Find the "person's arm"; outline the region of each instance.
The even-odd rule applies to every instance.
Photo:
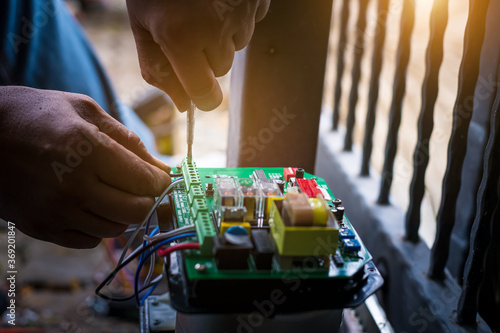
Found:
[[[263,19],[269,7],[270,0],[233,0],[229,1],[197,0],[126,0],[132,29],[136,43],[142,75],[147,82],[165,91],[172,99],[180,111],[186,110],[191,99],[199,109],[207,111],[216,108],[222,101],[222,91],[215,78],[226,74],[231,68],[235,52],[245,47],[253,34],[255,23]]]
[[[84,95],[22,87],[0,87],[0,217],[14,223],[19,230],[33,237],[68,247],[79,248],[95,247],[103,237],[113,237],[122,233],[128,225],[142,222],[154,202],[154,196],[158,196],[170,184],[170,167],[151,156],[137,136],[102,110],[96,102]]]

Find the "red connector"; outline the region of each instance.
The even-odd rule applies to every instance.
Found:
[[[284,174],[284,179],[287,183],[291,177],[295,177],[297,168],[292,168],[288,167],[290,168],[285,168],[284,171],[283,176]]]
[[[316,180],[312,179],[298,178],[300,179],[296,179],[296,184],[300,187],[301,191],[311,198],[316,198],[319,193],[323,196],[323,195],[321,191],[318,187]]]

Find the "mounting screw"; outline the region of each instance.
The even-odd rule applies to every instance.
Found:
[[[199,272],[204,272],[206,269],[206,265],[198,263],[196,263],[194,267],[196,271],[197,270]]]
[[[336,207],[340,206],[341,204],[342,206],[342,200],[338,198],[335,198],[332,202],[335,206]]]

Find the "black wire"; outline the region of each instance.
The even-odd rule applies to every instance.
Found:
[[[124,297],[118,297],[106,296],[105,300],[116,301],[127,301],[133,299],[135,296],[135,292],[134,294]],[[149,284],[142,287],[138,292],[139,294],[144,291],[148,289],[161,282],[161,280],[156,282],[154,282],[155,280],[154,278]],[[99,296],[105,298],[100,294],[98,294]]]
[[[164,240],[156,240],[151,242],[140,250],[126,258],[124,261],[111,272],[108,275],[97,287],[95,291],[96,294],[106,300],[114,301],[115,300],[122,300],[122,299],[109,296],[105,295],[100,292],[105,285],[122,269],[141,254],[147,250],[153,247],[159,243]],[[135,294],[131,296],[135,298]],[[126,300],[128,299],[123,299]]]

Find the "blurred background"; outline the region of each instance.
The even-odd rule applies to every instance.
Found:
[[[17,250],[19,270],[17,285],[18,315],[18,325],[36,327],[59,332],[138,332],[137,311],[113,307],[93,297],[95,287],[112,268],[119,240],[110,240],[91,250],[71,250],[31,239],[17,233]],[[81,22],[122,99],[133,107],[154,133],[158,151],[172,156],[172,164],[179,163],[186,153],[185,128],[186,116],[177,112],[166,96],[147,84],[141,77],[134,41],[128,21],[125,0],[72,0],[67,2],[75,16]],[[468,1],[458,0],[449,3],[449,22],[445,37],[444,57],[440,75],[441,87],[436,105],[434,129],[430,144],[431,157],[426,177],[426,191],[422,212],[421,237],[431,247],[435,234],[435,219],[441,196],[441,184],[445,168],[448,139],[451,131],[451,116],[456,94],[459,64],[462,56],[463,34],[468,12]],[[392,191],[393,202],[401,207],[408,207],[408,189],[412,174],[412,156],[416,141],[415,127],[420,109],[421,84],[425,70],[425,54],[429,33],[429,15],[433,0],[416,1],[416,17],[399,140]],[[213,112],[197,112],[194,157],[200,167],[226,166],[229,86],[230,74],[219,79],[224,93],[224,102]],[[392,89],[402,0],[392,0],[388,14],[388,32],[384,52],[385,62],[382,70],[375,138],[384,142],[387,135],[387,119],[391,101]],[[353,58],[354,44],[338,46],[338,33],[341,1],[334,1],[329,52],[324,94],[325,111],[331,113],[337,48],[347,47],[345,74],[350,72]],[[366,43],[359,94],[358,109],[366,111],[373,36],[377,22],[377,16],[367,18]],[[372,166],[376,172],[381,172],[384,156],[384,145],[375,143],[372,158]],[[345,122],[350,85],[350,75],[344,75],[341,115],[341,125]],[[355,145],[362,145],[364,123],[357,121],[355,133]],[[349,41],[354,41],[355,19],[349,22]],[[123,290],[127,292],[127,276],[122,276]],[[1,236],[1,247],[5,246],[5,237]],[[376,1],[371,1],[369,6],[376,6]],[[358,10],[353,1],[353,11]]]

